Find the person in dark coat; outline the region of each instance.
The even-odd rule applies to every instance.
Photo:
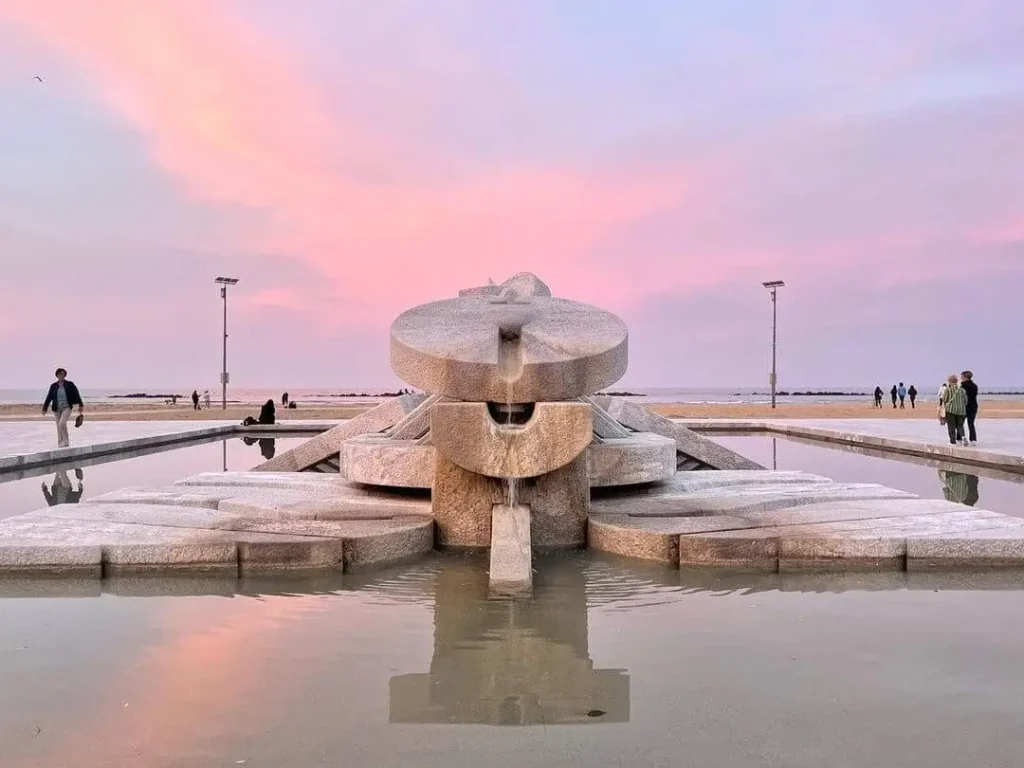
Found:
[[[271,425],[275,423],[275,405],[273,400],[268,399],[261,408],[260,414],[257,422],[262,425],[267,424]]]
[[[200,410],[199,402],[200,398],[199,394],[195,389],[190,397],[192,401],[194,410]]]
[[[57,368],[55,372],[56,381],[51,384],[48,390],[42,409],[44,415],[51,409],[54,414],[56,423],[58,442],[58,447],[66,447],[70,446],[67,424],[72,410],[76,405],[79,410],[79,415],[76,421],[76,427],[80,425],[84,409],[84,405],[79,391],[75,383],[67,379],[67,371],[63,368]]]
[[[894,384],[890,392],[892,402],[892,406],[895,410],[897,408],[898,392],[898,387]]]
[[[975,422],[978,411],[978,387],[973,380],[973,372],[966,370],[961,373],[961,386],[967,397],[967,403],[966,422],[968,430],[968,436],[970,444],[975,444],[977,440],[977,436]]]
[[[874,393],[874,407],[881,409],[880,408],[882,407],[883,391],[880,386],[876,386]]]
[[[915,409],[916,407],[915,403],[918,392],[915,386],[912,383],[907,391],[912,409]]]

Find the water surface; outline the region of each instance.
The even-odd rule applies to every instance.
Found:
[[[383,573],[337,579],[205,582],[120,581],[81,584],[78,597],[43,597],[48,588],[6,584],[6,593],[26,595],[0,601],[0,764],[22,766],[382,766],[750,766],[1019,766],[1024,723],[1021,581],[995,577],[977,583],[900,574],[865,577],[719,577],[645,568],[583,554],[539,561],[534,602],[488,601],[484,563],[441,556]]]
[[[78,463],[65,463],[50,469],[29,470],[22,479],[12,479],[18,475],[0,474],[0,519],[39,509],[58,503],[76,503],[123,487],[144,485],[149,486],[170,485],[187,476],[201,472],[231,470],[248,470],[280,452],[287,450],[309,439],[308,435],[297,437],[275,435],[264,437],[253,434],[242,437],[230,437],[182,445],[163,446],[137,451],[131,458],[101,457]]]
[[[944,499],[1010,515],[1024,517],[1024,476],[982,468],[950,464],[932,460],[883,453],[861,448],[848,448],[822,442],[760,435],[731,436],[714,434],[709,436],[717,442],[769,468],[784,470],[801,470],[822,475],[841,482],[870,482],[913,493],[924,498]]]

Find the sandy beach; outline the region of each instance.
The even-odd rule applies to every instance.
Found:
[[[659,403],[651,401],[643,403],[659,414],[674,418],[725,418],[748,419],[768,418],[819,419],[883,418],[890,419],[936,419],[936,404],[930,401],[918,404],[918,409],[876,409],[865,403],[832,403],[780,404],[774,411],[768,404],[712,403],[703,404]],[[252,405],[230,405],[226,411],[215,406],[208,410],[195,411],[188,405],[169,406],[162,404],[118,404],[92,404],[86,407],[86,419],[100,421],[148,421],[161,420],[186,421],[223,420],[240,422],[247,416],[258,416],[259,408]],[[345,405],[314,405],[277,410],[278,422],[296,419],[313,420],[333,420],[353,417],[368,409],[372,404],[349,404]],[[1024,400],[982,400],[979,419],[1024,418]],[[0,405],[0,421],[52,419],[41,414],[38,406],[24,405]]]

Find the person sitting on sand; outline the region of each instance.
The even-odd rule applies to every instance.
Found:
[[[271,425],[275,423],[275,405],[273,400],[268,399],[261,408],[260,414],[257,422],[262,425]]]

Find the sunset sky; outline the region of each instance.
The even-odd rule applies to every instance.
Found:
[[[785,279],[779,305],[780,387],[889,384],[898,379],[937,386],[944,374],[971,366],[982,385],[1024,385],[1024,9],[1020,0],[418,0],[0,0],[0,387],[39,386],[62,364],[82,387],[170,386],[215,388],[220,368],[221,303],[212,278],[225,273],[242,279],[230,295],[230,369],[236,386],[394,386],[388,362],[388,325],[402,309],[524,270],[536,272],[556,293],[619,313],[631,329],[628,386],[758,386],[767,381],[771,309],[762,280]]]

